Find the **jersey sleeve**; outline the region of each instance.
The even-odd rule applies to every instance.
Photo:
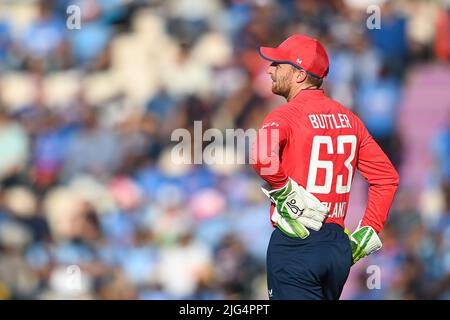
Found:
[[[364,126],[362,125],[361,144],[359,150],[357,168],[369,184],[368,199],[367,207],[362,220],[360,226],[372,226],[378,234],[382,230],[387,219],[388,213],[399,184],[399,176],[397,172],[389,159]]]
[[[288,177],[281,165],[283,149],[289,138],[289,126],[285,118],[278,113],[272,112],[265,118],[254,142],[252,146],[251,159],[251,163],[253,168],[259,176],[267,182],[274,189],[282,188],[288,181]]]

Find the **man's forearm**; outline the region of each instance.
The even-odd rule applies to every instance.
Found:
[[[387,219],[388,213],[393,200],[395,194],[398,188],[398,179],[393,175],[391,184],[379,185],[372,185],[369,187],[368,200],[367,207],[360,226],[370,226],[375,229],[377,233],[381,232]]]

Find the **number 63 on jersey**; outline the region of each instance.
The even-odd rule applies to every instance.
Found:
[[[328,194],[332,192],[338,194],[344,194],[350,192],[353,173],[353,167],[351,163],[354,159],[357,145],[357,139],[355,135],[338,135],[335,142],[331,136],[320,135],[314,137],[312,145],[310,164],[306,188],[308,192],[319,194]],[[327,154],[332,156],[336,161],[319,159],[321,155],[320,151],[323,144]],[[324,184],[318,184],[318,169],[323,169],[325,173],[325,179]],[[342,162],[337,160],[340,156],[342,154],[344,162],[342,167]],[[347,170],[349,174],[345,174],[347,177],[344,182],[344,172],[341,170]],[[350,145],[350,152],[348,153],[349,148],[345,148],[346,145]],[[336,186],[334,190],[332,190],[332,185]],[[335,183],[333,183],[333,177],[335,176]],[[333,172],[338,169],[341,172]]]

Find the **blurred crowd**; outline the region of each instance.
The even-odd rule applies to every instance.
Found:
[[[403,89],[414,66],[431,63],[446,65],[450,60],[450,2],[435,0],[391,1],[309,0],[2,0],[0,7],[0,299],[266,299],[265,254],[272,228],[269,221],[268,202],[260,191],[260,181],[247,165],[178,165],[171,161],[171,133],[177,128],[193,129],[194,121],[202,121],[203,129],[258,128],[265,115],[283,101],[271,93],[270,79],[266,73],[267,62],[259,58],[257,48],[262,45],[275,46],[292,33],[303,33],[318,38],[326,47],[330,57],[330,72],[325,84],[325,92],[360,116],[370,131],[400,171],[404,162],[402,136],[398,125]],[[367,273],[361,272],[359,286],[348,299],[450,299],[450,126],[446,125],[436,129],[430,148],[434,161],[426,170],[434,173],[420,191],[401,185],[383,235],[384,250],[365,261],[380,266],[382,273],[382,289],[370,291],[366,285]],[[381,9],[381,29],[369,29],[367,7],[377,3]],[[434,208],[433,215],[423,213],[416,201],[425,195]],[[66,9],[75,4],[81,13],[78,29],[76,11]]]

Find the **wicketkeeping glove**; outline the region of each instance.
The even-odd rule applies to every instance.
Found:
[[[353,264],[354,264],[361,259],[377,251],[382,248],[382,243],[376,232],[371,226],[365,226],[358,229],[350,234],[349,230],[345,229],[345,230],[349,237],[351,245],[352,252]]]
[[[263,187],[262,190],[276,206],[273,214],[272,219],[282,231],[291,236],[299,237],[303,239],[310,235],[308,228],[318,231],[322,226],[323,222],[328,214],[328,208],[324,205],[313,195],[300,186],[293,180],[290,177],[288,181],[281,189],[269,190]]]
[[[281,231],[287,235],[291,237],[299,237],[303,239],[309,236],[310,232],[305,226],[296,220],[289,217],[283,218],[278,212],[276,208],[274,208],[274,212],[272,214],[272,220]]]

